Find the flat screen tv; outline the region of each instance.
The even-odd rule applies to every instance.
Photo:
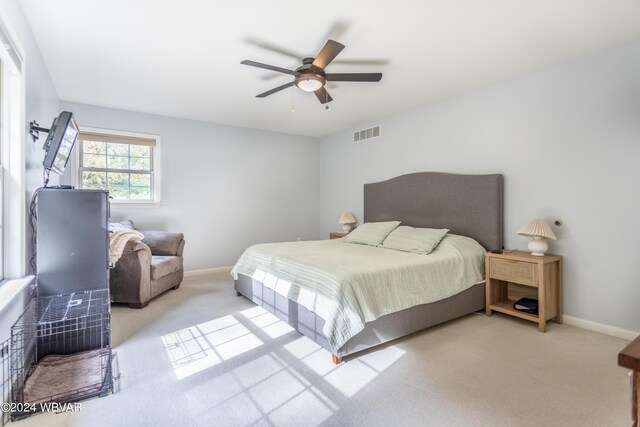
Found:
[[[43,164],[45,170],[50,170],[62,175],[68,162],[70,155],[79,132],[77,125],[71,112],[64,111],[58,117],[54,119],[43,147],[46,152]]]

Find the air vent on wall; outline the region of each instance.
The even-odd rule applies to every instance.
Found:
[[[381,134],[381,126],[379,125],[374,127],[354,132],[353,137],[353,141],[354,143],[373,138],[379,137]]]

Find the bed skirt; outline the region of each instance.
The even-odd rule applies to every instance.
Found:
[[[441,323],[466,315],[485,308],[485,283],[480,283],[473,286],[460,293],[440,301],[416,306],[397,312],[386,315],[366,324],[364,329],[348,341],[336,352],[330,346],[328,341],[323,332],[324,320],[308,309],[266,287],[259,281],[247,276],[239,274],[235,284],[236,292],[264,308],[339,358],[362,351]]]

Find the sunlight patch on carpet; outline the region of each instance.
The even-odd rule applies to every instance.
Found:
[[[285,345],[284,348],[300,360],[310,369],[325,380],[346,397],[351,397],[359,391],[404,355],[406,352],[394,346],[378,349],[353,359],[349,359],[344,363],[337,365],[332,362],[330,353],[319,345],[304,336]]]
[[[260,409],[263,415],[262,419],[276,425],[298,425],[313,426],[318,425],[331,417],[340,407],[321,391],[304,375],[299,371],[298,367],[292,365],[275,352],[271,352],[232,370],[231,373],[235,380],[243,386],[243,394],[247,395],[254,406]]]
[[[294,328],[260,306],[256,306],[241,311],[237,314],[224,316],[162,336],[163,343],[178,379],[189,377],[252,350],[261,349],[240,360],[242,364],[226,371],[221,377],[204,375],[200,378],[207,383],[216,382],[222,378],[221,387],[229,392],[207,401],[206,414],[219,416],[222,421],[234,424],[248,424],[264,422],[271,424],[318,425],[329,419],[340,409],[339,402],[352,397],[362,390],[404,355],[404,351],[394,346],[383,347],[354,358],[348,358],[346,362],[339,365],[332,364],[331,353],[307,337],[298,335]]]
[[[177,378],[182,379],[209,368],[260,346],[264,343],[252,333],[233,316],[228,315],[162,336],[162,340]]]

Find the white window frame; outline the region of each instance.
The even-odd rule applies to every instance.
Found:
[[[0,118],[0,153],[1,217],[2,232],[0,237],[2,264],[0,271],[0,282],[21,278],[26,274],[26,253],[27,249],[26,234],[25,172],[26,166],[25,159],[26,131],[25,108],[25,77],[24,52],[14,32],[9,26],[9,22],[4,12],[0,10]]]
[[[80,133],[81,132],[127,137],[150,139],[156,140],[153,148],[151,161],[152,167],[151,179],[152,195],[152,200],[111,199],[111,203],[112,207],[155,207],[160,205],[161,201],[161,139],[159,135],[108,129],[83,126],[79,126]],[[82,151],[81,146],[81,141],[77,140],[74,150],[76,152],[75,159],[75,172],[72,176],[72,184],[77,188],[82,188],[82,171],[80,167]]]

